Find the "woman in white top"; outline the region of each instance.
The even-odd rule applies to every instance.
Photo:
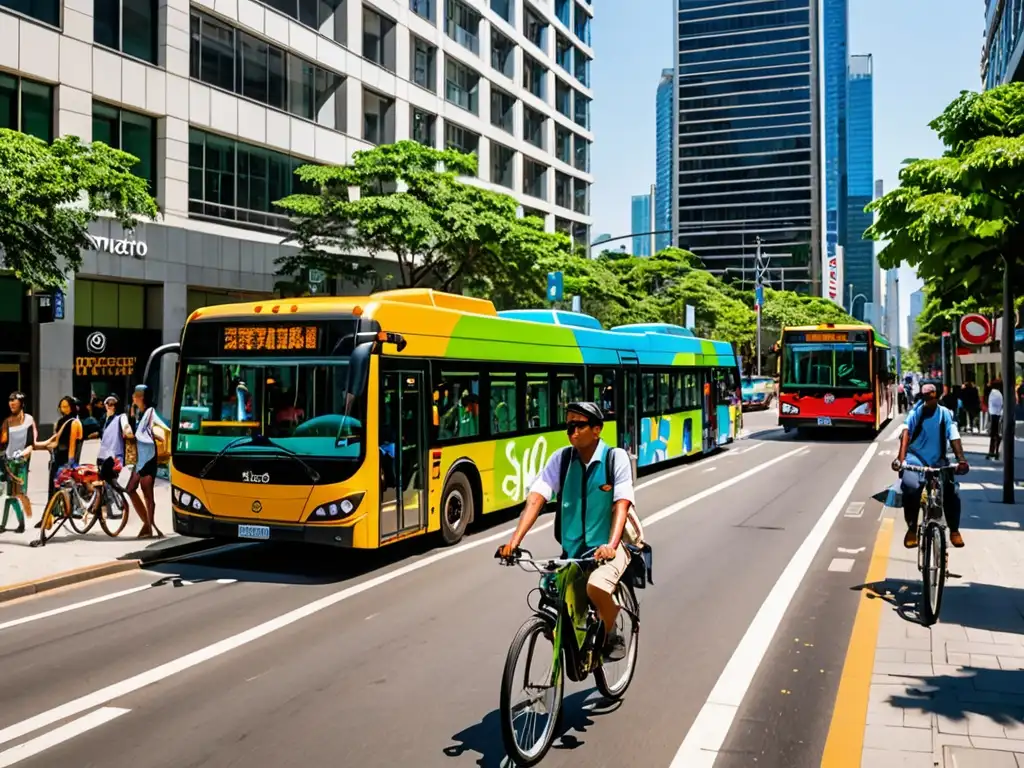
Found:
[[[1002,390],[1003,382],[998,378],[990,383],[991,388],[988,398],[988,410],[990,418],[990,445],[986,459],[998,460],[1001,446],[1001,427],[1004,405]]]
[[[101,441],[97,456],[100,476],[105,482],[116,483],[118,475],[118,466],[127,466],[127,448],[129,441],[134,440],[134,434],[128,416],[119,409],[120,402],[116,395],[110,394],[104,400],[106,416],[101,429]],[[147,518],[146,509],[138,491],[140,480],[134,466],[129,466],[130,475],[128,483],[124,489],[141,521],[145,530]],[[120,514],[112,505],[111,514]]]
[[[29,462],[33,446],[38,440],[38,433],[35,421],[24,409],[25,394],[15,391],[9,397],[9,407],[11,415],[4,420],[0,434],[0,442],[5,448],[4,454],[5,476],[7,484],[7,494],[0,523],[0,532],[5,532],[10,511],[12,508],[18,521],[17,534],[25,531],[25,516],[31,516],[31,504],[27,495]]]

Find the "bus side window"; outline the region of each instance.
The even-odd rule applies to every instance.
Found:
[[[491,433],[495,435],[502,435],[515,432],[518,428],[516,386],[517,377],[515,373],[490,373],[490,407]]]
[[[641,393],[642,415],[656,415],[657,402],[656,389],[656,381],[654,373],[641,373]]]
[[[531,429],[546,428],[550,426],[550,380],[547,373],[528,373],[526,383],[525,402],[524,412],[526,416],[526,428]]]
[[[616,419],[615,398],[615,370],[603,370],[592,374],[590,379],[592,398],[604,411],[606,420],[612,421]]]
[[[671,388],[671,406],[670,410],[676,412],[683,410],[684,406],[684,382],[682,371],[674,371],[670,374]]]
[[[564,423],[567,418],[567,405],[581,400],[583,390],[580,373],[556,373],[557,387],[556,392],[558,399],[558,423]]]
[[[474,437],[479,435],[479,395],[480,373],[441,371],[441,381],[435,394],[439,413],[438,440]]]

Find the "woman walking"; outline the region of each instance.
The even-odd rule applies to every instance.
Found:
[[[998,460],[1002,441],[1001,428],[1004,406],[1002,390],[1002,382],[999,377],[991,382],[991,389],[988,396],[988,408],[990,423],[990,444],[987,459]]]
[[[162,533],[156,525],[155,518],[156,509],[154,488],[158,465],[157,456],[157,439],[156,432],[166,435],[167,427],[157,418],[150,391],[146,385],[140,385],[135,388],[133,395],[133,402],[140,414],[135,430],[135,437],[138,453],[138,461],[134,472],[138,477],[145,507],[145,516],[143,520],[143,527],[139,534],[140,539],[151,538],[155,535],[163,538]]]
[[[33,446],[38,440],[37,428],[33,417],[25,411],[25,395],[19,391],[11,393],[9,397],[10,416],[4,420],[0,434],[0,443],[4,448],[4,465],[7,490],[0,527],[0,533],[6,531],[10,510],[13,510],[18,523],[15,533],[25,532],[25,518],[31,516],[31,504],[27,495],[29,463]]]
[[[101,479],[108,483],[116,483],[118,462],[123,466],[128,466],[129,444],[134,448],[134,434],[128,416],[119,409],[120,402],[116,395],[108,395],[103,404],[106,411],[101,433],[101,441],[97,456],[97,462]],[[128,483],[124,489],[143,525],[140,533],[145,532],[147,528],[147,517],[146,508],[138,492],[140,479],[133,466],[129,466],[130,475]],[[112,515],[120,514],[119,510],[110,509]],[[137,456],[132,456],[132,461],[136,460]]]

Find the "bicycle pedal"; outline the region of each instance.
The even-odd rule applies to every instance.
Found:
[[[953,573],[947,571],[946,575],[947,579],[960,579],[964,577],[960,574]]]

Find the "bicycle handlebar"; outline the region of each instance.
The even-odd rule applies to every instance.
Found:
[[[529,550],[521,549],[516,549],[510,557],[501,557],[500,548],[495,554],[495,558],[500,560],[501,565],[510,566],[517,565],[525,570],[553,572],[563,567],[573,564],[594,564],[598,562],[595,557],[565,558],[552,558],[534,559],[532,554]],[[595,552],[597,548],[592,548],[583,553],[585,555]],[[532,568],[523,568],[524,564],[532,566]]]
[[[926,474],[935,474],[945,472],[953,472],[957,467],[956,463],[940,467],[931,467],[909,464],[904,462],[901,469],[919,472]]]

